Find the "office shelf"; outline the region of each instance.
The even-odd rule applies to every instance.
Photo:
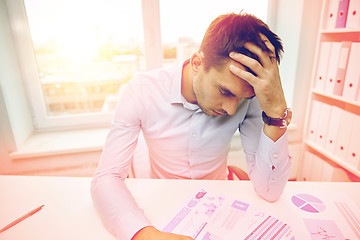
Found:
[[[322,97],[338,101],[343,103],[350,104],[356,107],[360,107],[360,101],[350,100],[342,96],[338,96],[331,94],[326,93],[315,89],[312,89],[312,94],[315,94],[321,97]]]
[[[345,176],[349,173],[360,181],[360,159],[359,155],[360,143],[360,138],[357,138],[357,142],[350,140],[356,138],[352,135],[356,128],[360,127],[355,125],[360,123],[360,96],[356,97],[340,94],[332,94],[335,89],[328,86],[335,83],[335,77],[332,78],[329,72],[335,68],[332,64],[329,68],[331,60],[331,56],[338,56],[338,61],[335,67],[337,70],[336,77],[336,81],[340,80],[345,81],[347,68],[347,62],[354,42],[360,42],[360,26],[349,28],[335,28],[334,18],[330,19],[331,13],[330,1],[325,0],[322,4],[320,23],[316,45],[316,49],[312,74],[308,100],[306,108],[305,125],[304,129],[303,168],[300,178],[312,180],[310,175],[315,176],[316,171],[322,173],[321,165],[327,165],[327,169],[332,168],[343,171]],[[330,123],[335,116],[330,114],[336,109],[342,114],[346,114],[346,117],[338,117],[339,128],[330,127]],[[344,66],[341,68],[345,73],[345,77],[338,78],[339,66]],[[333,52],[337,44],[337,54],[332,55]],[[324,59],[329,63],[325,69]],[[314,118],[314,113],[318,113],[318,119]],[[307,173],[309,167],[311,170],[312,174]],[[327,58],[323,53],[326,48]],[[340,88],[336,88],[343,93],[345,92]],[[336,16],[337,12],[336,10],[332,16]],[[325,43],[330,47],[324,48]],[[339,49],[339,43],[343,44]],[[329,136],[334,137],[333,141]],[[330,144],[334,149],[329,148]],[[323,71],[323,75],[318,74]],[[355,119],[348,121],[345,119]],[[345,182],[350,179],[344,179]],[[350,121],[352,125],[348,124]]]
[[[360,177],[360,170],[358,169],[346,162],[342,159],[333,155],[333,154],[328,151],[327,151],[319,146],[308,140],[305,140],[304,142],[306,146],[310,147],[312,149],[321,154],[325,157],[330,161],[342,167],[352,173],[358,177]]]

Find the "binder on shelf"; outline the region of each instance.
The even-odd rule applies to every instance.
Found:
[[[329,60],[326,77],[325,86],[325,92],[329,94],[333,94],[334,90],[335,83],[337,75],[339,62],[342,43],[340,42],[332,42],[331,45],[331,49],[330,53]]]
[[[341,47],[339,59],[337,68],[336,81],[335,81],[333,94],[338,96],[342,96],[344,85],[346,73],[346,71],[348,63],[349,55],[351,47],[351,42],[347,41],[345,42],[341,42]]]
[[[337,137],[339,130],[341,122],[342,116],[344,110],[336,106],[331,106],[331,113],[330,118],[327,135],[326,134],[325,149],[326,151],[332,154],[335,154],[335,147],[337,143]]]
[[[360,59],[360,42],[353,42],[351,48],[348,62],[348,66],[346,72],[343,94],[342,94],[345,99],[355,101],[360,90],[359,91],[360,85],[360,65],[359,67]]]
[[[335,171],[335,167],[334,167],[330,164],[328,162],[324,161],[323,166],[322,176],[322,180],[325,181],[329,182],[333,180],[333,176]]]
[[[302,176],[304,181],[311,181],[311,172],[312,164],[314,156],[313,154],[308,151],[305,151],[302,163],[303,168],[302,169]]]
[[[314,87],[315,89],[320,91],[324,91],[325,87],[326,76],[328,68],[329,59],[331,50],[331,47],[332,43],[330,42],[321,42],[320,45],[320,50],[319,55],[317,72],[315,81],[315,85]]]
[[[349,0],[340,0],[339,3],[337,15],[336,20],[336,28],[345,28],[346,24],[347,17],[348,13],[349,4]]]
[[[317,128],[320,111],[321,102],[317,101],[318,100],[313,100],[312,103],[311,110],[309,118],[308,136],[308,140],[314,143],[316,142]]]
[[[347,17],[346,24],[346,28],[353,28],[355,29],[360,27],[360,0],[351,0],[349,4],[348,14]]]
[[[320,102],[320,108],[318,120],[316,130],[316,137],[315,144],[323,149],[325,148],[326,137],[328,130],[330,117],[331,115],[332,106],[328,104]]]
[[[349,136],[350,140],[349,147],[349,151],[348,149],[346,160],[350,165],[356,169],[357,169],[358,166],[360,162],[360,116],[355,116],[352,133],[351,132],[351,136]]]
[[[322,179],[323,172],[324,160],[319,157],[315,155],[314,154],[312,162],[311,171],[310,177],[311,181],[321,181]]]
[[[353,126],[355,118],[356,115],[350,112],[346,111],[344,111],[342,115],[341,121],[338,134],[336,140],[335,155],[345,162],[347,158],[346,157],[349,150],[350,138],[351,135],[353,130]]]
[[[329,30],[334,29],[336,25],[337,16],[339,5],[339,0],[330,0],[328,8],[328,11],[326,17],[326,26],[325,28]]]

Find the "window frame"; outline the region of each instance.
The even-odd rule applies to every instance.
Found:
[[[29,25],[23,0],[6,0],[11,28],[12,31],[24,86],[27,97],[30,110],[32,115],[32,119],[35,131],[39,131],[56,130],[78,128],[108,126],[113,116],[114,112],[104,113],[89,113],[60,116],[48,116],[44,102],[43,92],[39,80],[39,74],[30,31]],[[162,48],[160,28],[160,21],[159,0],[141,0],[141,9],[139,9],[143,18],[144,44],[146,64],[146,70],[150,70],[162,66]]]

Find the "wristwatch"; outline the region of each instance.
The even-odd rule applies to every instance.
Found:
[[[272,126],[276,126],[281,128],[285,128],[290,124],[292,116],[292,112],[290,108],[286,108],[282,116],[279,118],[272,118],[266,115],[266,114],[263,110],[262,114],[262,118],[265,124]]]

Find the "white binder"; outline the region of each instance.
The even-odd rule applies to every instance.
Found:
[[[345,99],[355,101],[358,93],[359,93],[360,77],[360,42],[353,42],[351,48],[345,80],[343,94],[342,94]]]
[[[331,114],[329,123],[328,130],[325,143],[325,150],[330,153],[333,154],[335,154],[335,148],[337,140],[337,137],[339,130],[341,122],[343,111],[342,109],[336,106],[332,106]]]
[[[331,47],[331,42],[322,42],[320,45],[320,51],[319,55],[317,72],[315,81],[315,85],[314,87],[315,89],[320,91],[324,91],[325,87],[326,76],[328,69],[328,65],[330,57]]]
[[[335,82],[333,94],[335,95],[342,96],[343,92],[344,85],[345,81],[346,71],[348,63],[349,55],[351,48],[351,42],[347,42],[349,41],[345,42],[341,42],[341,47],[339,59],[337,69],[336,80]]]
[[[356,169],[359,167],[360,159],[360,116],[355,116],[354,122],[351,134],[349,137],[350,138],[349,147],[347,154],[346,161],[352,166]]]
[[[324,149],[325,148],[326,138],[328,131],[329,124],[331,115],[332,106],[328,104],[324,103],[321,103],[320,105],[319,118],[317,124],[316,133],[316,137],[315,144]]]
[[[339,130],[336,141],[335,154],[338,157],[345,162],[347,158],[347,154],[349,150],[350,142],[350,137],[352,133],[353,129],[354,120],[356,115],[352,113],[347,111],[343,111],[343,112],[340,125]]]
[[[331,45],[331,49],[327,71],[325,85],[325,92],[329,94],[333,94],[338,70],[338,66],[340,57],[341,47],[341,42],[332,42]]]
[[[360,0],[350,0],[348,12],[346,24],[346,28],[355,28],[355,29],[360,27]]]
[[[318,100],[313,100],[312,103],[310,115],[309,117],[308,132],[307,136],[308,140],[315,144],[316,141],[317,129],[317,125],[319,117],[320,111],[321,102],[317,101]]]
[[[325,28],[329,30],[334,29],[335,29],[339,4],[339,0],[330,0],[330,2],[328,6],[328,9],[326,17],[326,26]]]

